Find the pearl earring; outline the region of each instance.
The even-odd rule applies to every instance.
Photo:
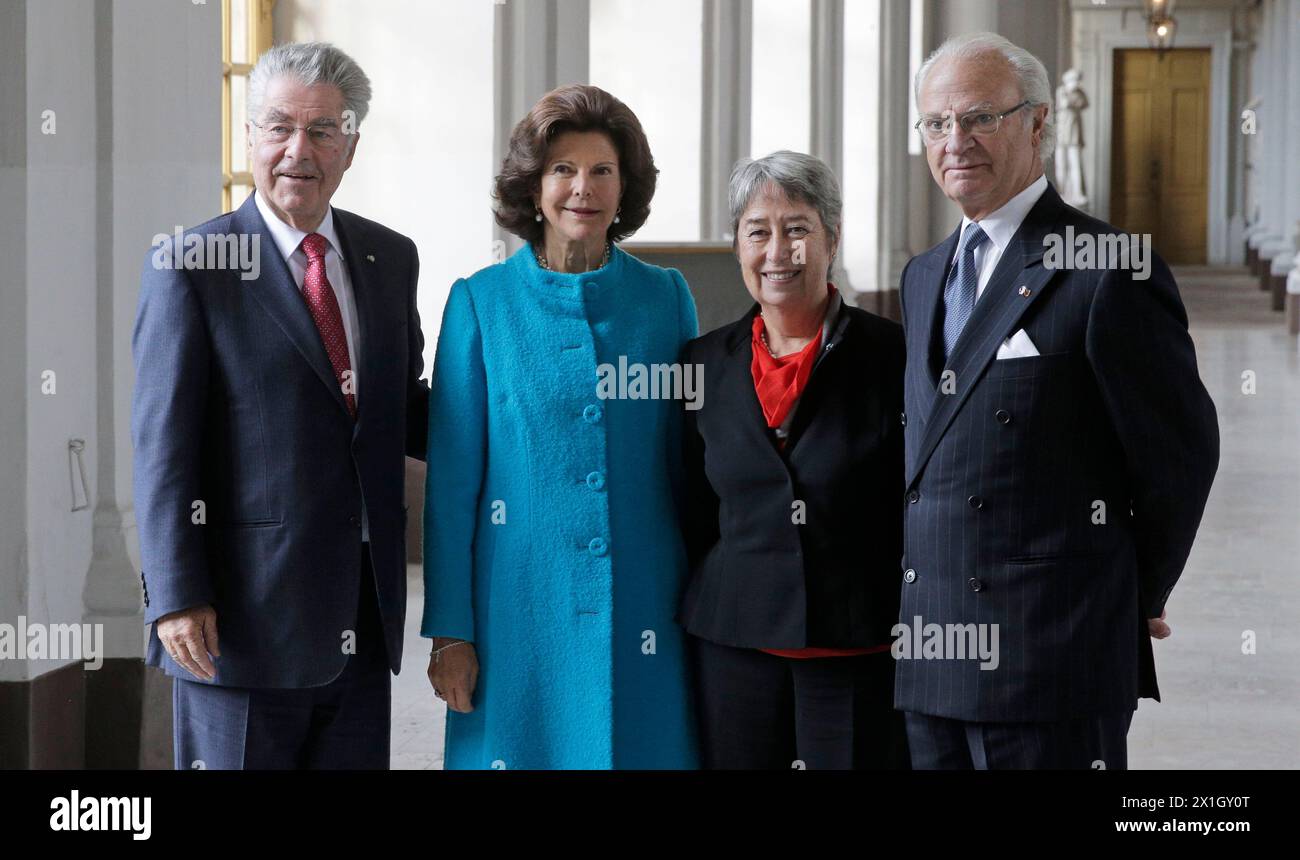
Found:
[[[621,222],[620,214],[621,212],[621,207],[616,211],[616,215],[612,222],[616,224]]]
[[[535,222],[543,222],[543,216],[542,211],[538,208],[535,215]]]

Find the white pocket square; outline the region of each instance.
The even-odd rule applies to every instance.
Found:
[[[998,360],[1038,356],[1040,353],[1024,329],[1020,329],[1010,338],[1004,341],[999,348],[996,356]]]

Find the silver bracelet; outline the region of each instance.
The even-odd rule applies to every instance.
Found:
[[[460,641],[454,642],[435,649],[431,652],[431,656],[438,660],[441,652],[458,645],[462,645],[467,644],[467,640],[462,640]]]

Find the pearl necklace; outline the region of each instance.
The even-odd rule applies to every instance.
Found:
[[[543,253],[536,253],[535,255],[538,266],[544,270],[552,271],[546,258]],[[612,243],[606,243],[605,250],[601,262],[597,269],[605,267],[608,263],[611,255]]]

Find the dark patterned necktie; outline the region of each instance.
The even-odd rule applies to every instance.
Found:
[[[972,222],[967,228],[962,243],[962,249],[955,265],[952,269],[944,291],[945,316],[944,329],[945,358],[949,357],[973,310],[976,300],[978,273],[974,258],[975,251],[988,237],[977,223]]]

